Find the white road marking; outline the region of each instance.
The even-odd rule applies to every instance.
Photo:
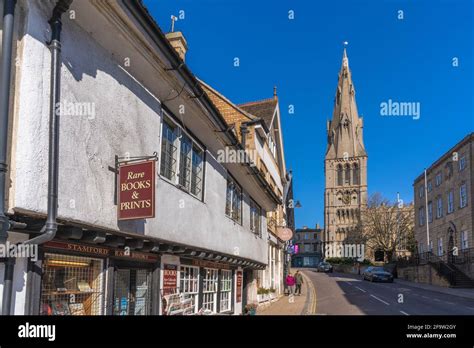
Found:
[[[371,294],[370,296],[387,305],[388,305],[390,304],[381,299]]]
[[[352,284],[351,283],[346,281],[345,283],[347,283],[347,284],[352,286]]]
[[[359,287],[355,286],[356,288],[365,293],[367,291]]]
[[[434,298],[434,301],[440,302],[440,300],[436,298]]]
[[[452,302],[445,301],[445,303],[452,305],[454,305],[454,303]]]
[[[426,296],[422,296],[422,298],[428,299],[430,298]]]
[[[400,313],[405,314],[403,315],[409,316],[409,314],[405,312],[400,310]]]
[[[473,310],[474,310],[474,307],[466,307]]]

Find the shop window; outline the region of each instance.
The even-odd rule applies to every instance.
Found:
[[[231,309],[231,301],[232,279],[232,271],[230,270],[222,270],[221,272],[220,289],[220,312],[230,311]]]
[[[147,315],[151,314],[151,271],[144,269],[117,269],[115,273],[114,288],[114,300],[113,315]]]
[[[209,311],[216,312],[217,293],[218,279],[218,269],[210,269],[204,268],[203,289],[203,309]]]
[[[41,298],[41,315],[99,315],[103,314],[103,262],[101,259],[46,253],[43,265],[43,272]]]
[[[199,281],[199,268],[195,267],[185,266],[180,266],[180,291],[184,298],[190,298],[192,303],[189,314],[197,312],[198,301]]]

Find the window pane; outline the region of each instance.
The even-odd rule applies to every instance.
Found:
[[[202,173],[203,171],[202,166],[203,158],[203,154],[201,150],[193,146],[192,153],[192,162],[191,185],[191,193],[201,198],[202,186]]]
[[[191,151],[192,145],[191,141],[184,133],[181,137],[180,152],[180,159],[179,184],[187,190],[189,190],[190,183],[191,169]]]
[[[169,123],[163,121],[162,140],[161,157],[160,174],[170,180],[174,179],[176,171],[176,153],[177,149],[175,145],[176,139],[176,128],[172,127]]]

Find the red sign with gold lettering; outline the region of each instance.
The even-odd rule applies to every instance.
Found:
[[[125,220],[151,218],[155,218],[155,161],[147,161],[143,162],[130,164],[124,164],[119,166],[118,195],[118,220]]]

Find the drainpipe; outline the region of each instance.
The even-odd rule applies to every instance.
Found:
[[[61,15],[67,11],[73,0],[58,0],[54,9],[52,17],[49,21],[51,28],[51,40],[48,45],[51,51],[51,72],[50,95],[50,118],[49,141],[48,183],[47,221],[45,225],[41,230],[42,234],[23,243],[25,244],[42,244],[52,240],[55,236],[57,231],[58,191],[58,184],[59,180],[58,176],[59,166],[59,136],[60,106],[61,58],[61,41],[60,36],[62,28]]]
[[[13,35],[14,29],[14,13],[16,0],[4,0],[2,37],[2,58],[1,69],[0,92],[0,243],[5,243],[8,235],[7,232],[10,228],[10,223],[8,218],[5,214],[5,200],[6,194],[5,190],[6,184],[7,160],[8,120],[9,120],[10,92],[12,60]]]

